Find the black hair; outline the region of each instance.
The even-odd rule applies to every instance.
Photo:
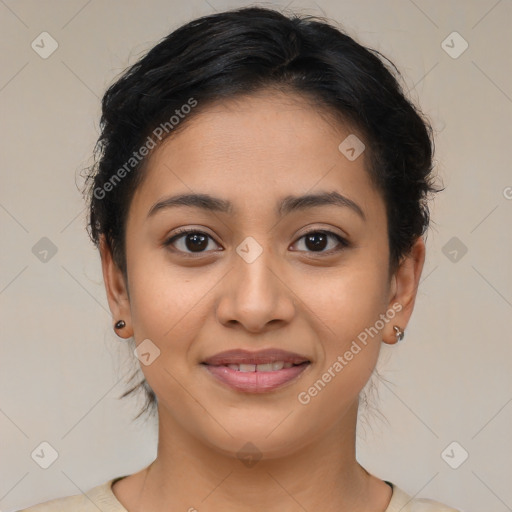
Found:
[[[429,223],[428,197],[436,191],[432,174],[434,146],[431,124],[406,96],[397,79],[401,75],[394,64],[376,50],[363,46],[324,18],[294,13],[288,16],[270,8],[248,7],[213,14],[193,20],[172,32],[152,48],[108,88],[102,100],[101,132],[95,148],[95,162],[87,176],[85,192],[89,207],[88,233],[97,247],[103,237],[126,281],[125,227],[131,199],[144,177],[147,155],[164,140],[184,127],[198,112],[217,101],[241,97],[272,88],[306,98],[323,112],[359,133],[365,144],[369,177],[383,196],[387,211],[391,270],[396,268],[418,237],[425,233]],[[146,392],[146,405],[142,412],[156,405],[156,397],[144,379],[123,395],[123,397],[142,386]]]

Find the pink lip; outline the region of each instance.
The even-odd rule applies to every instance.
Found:
[[[262,364],[280,361],[289,362],[294,364],[298,364],[309,361],[308,358],[299,354],[278,349],[268,349],[256,351],[251,351],[235,349],[219,353],[206,359],[203,363],[213,366],[217,366],[231,364]]]
[[[242,350],[233,350],[220,353],[205,360],[203,364],[210,374],[231,388],[241,391],[253,393],[269,392],[289,382],[299,376],[310,364],[307,358],[298,354],[277,349],[268,349],[254,352]],[[251,372],[244,372],[229,368],[227,364],[263,364],[282,361],[294,364],[295,366],[274,371],[262,372],[255,371]]]

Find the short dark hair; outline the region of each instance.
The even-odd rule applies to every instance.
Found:
[[[102,234],[115,262],[126,278],[125,229],[131,198],[144,176],[144,165],[148,158],[139,159],[139,149],[158,137],[158,144],[185,126],[197,112],[219,100],[235,98],[271,88],[305,97],[326,114],[357,131],[365,141],[369,175],[382,196],[386,205],[390,253],[390,270],[395,269],[417,238],[425,233],[429,223],[428,197],[436,191],[432,174],[434,145],[431,126],[420,110],[407,99],[397,79],[401,75],[392,62],[373,49],[363,46],[323,17],[294,14],[287,16],[273,9],[247,7],[213,14],[193,20],[172,32],[151,49],[110,86],[102,99],[101,132],[95,148],[95,163],[88,171],[85,191],[89,207],[89,234],[97,247]],[[144,379],[123,395],[124,397],[141,386],[146,390],[147,402],[141,413],[157,403],[154,394]],[[182,111],[189,112],[174,125],[168,121]]]

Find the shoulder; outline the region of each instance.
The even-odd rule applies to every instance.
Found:
[[[460,511],[442,503],[433,500],[421,498],[420,499],[414,498],[409,495],[404,491],[392,483],[393,492],[391,500],[385,512],[460,512]]]
[[[20,512],[98,512],[99,509],[103,512],[127,512],[126,510],[116,498],[111,489],[112,483],[123,477],[120,477],[110,480],[89,490],[85,493],[76,495],[58,498],[17,511]]]

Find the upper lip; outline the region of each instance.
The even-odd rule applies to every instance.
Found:
[[[300,364],[306,362],[310,362],[308,358],[299,354],[279,349],[270,348],[264,350],[252,351],[237,349],[230,350],[218,353],[204,360],[203,364],[215,366],[234,364],[265,364],[279,361],[288,362],[295,364]]]

